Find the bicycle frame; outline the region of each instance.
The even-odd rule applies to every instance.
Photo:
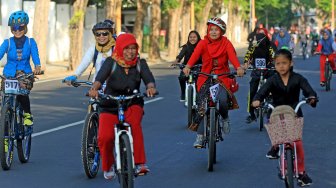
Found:
[[[193,74],[189,74],[188,79],[187,83],[186,81],[185,96],[185,106],[189,105],[188,104],[188,99],[189,101],[188,95],[189,97],[188,93],[188,89],[190,85],[191,86],[193,91],[193,101],[192,103],[194,108],[196,105],[196,84],[194,79],[194,75]]]

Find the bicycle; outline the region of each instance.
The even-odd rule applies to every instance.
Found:
[[[307,52],[307,46],[308,42],[301,42],[302,50],[302,54],[303,60],[305,60],[309,58],[309,54]]]
[[[36,78],[33,73],[28,74],[23,74],[18,76],[14,78],[7,78],[1,75],[0,76],[2,80],[4,86],[1,95],[2,102],[1,107],[0,130],[0,156],[1,166],[3,170],[9,170],[12,164],[13,160],[15,140],[19,159],[21,163],[27,163],[30,157],[31,147],[31,142],[33,130],[33,125],[29,126],[24,126],[24,113],[21,105],[17,99],[17,95],[29,95],[30,91],[22,83],[23,80],[28,79],[32,79]]]
[[[193,72],[196,74],[200,74],[211,78],[210,83],[211,87],[210,88],[209,87],[211,100],[209,100],[205,103],[206,105],[205,107],[206,111],[204,115],[204,123],[205,127],[204,132],[204,148],[208,147],[208,171],[213,171],[213,166],[216,162],[216,142],[223,141],[222,129],[223,128],[219,126],[219,101],[217,97],[218,95],[219,85],[220,84],[216,83],[219,76],[224,76],[231,77],[235,75],[237,73],[231,73],[213,74],[209,74],[201,72]],[[224,95],[228,96],[227,92]]]
[[[279,149],[278,158],[278,162],[279,176],[285,183],[286,188],[294,188],[294,178],[298,179],[299,175],[298,169],[297,152],[296,145],[295,141],[302,139],[302,132],[303,122],[296,125],[288,125],[284,126],[274,125],[284,129],[288,126],[294,127],[297,131],[293,131],[296,133],[295,137],[300,139],[294,139],[288,135],[287,131],[276,131],[278,135],[275,136],[271,134],[273,128],[270,124],[266,126],[269,136],[271,140],[277,140]],[[297,113],[300,108],[303,104],[308,104],[312,98],[305,98],[299,102],[296,106],[294,110],[295,114]],[[268,103],[263,103],[270,108],[274,110],[274,106]],[[276,137],[281,137],[281,139],[275,138]],[[279,136],[279,133],[284,134]],[[314,99],[318,101],[315,97]]]
[[[196,82],[197,74],[196,74],[200,69],[202,66],[200,63],[199,65],[195,65],[194,64],[193,69],[197,70],[195,73],[191,72],[188,77],[188,80],[186,81],[185,94],[185,105],[187,108],[188,113],[187,120],[188,118],[187,126],[191,124],[195,115],[196,111],[196,96],[197,92],[196,87]],[[182,71],[185,66],[184,64],[176,64],[173,66],[178,66]]]
[[[255,68],[249,68],[246,70],[255,70],[260,71],[259,83],[257,91],[265,84],[267,80],[264,77],[264,75],[266,71],[273,71],[276,69],[274,68],[268,68],[267,69],[266,64],[262,65],[255,66],[257,67]],[[257,109],[255,109],[255,112],[259,121],[259,131],[262,131],[264,126],[264,117],[265,113],[267,115],[269,111],[269,108],[265,107],[260,107]],[[269,95],[265,100],[264,98],[264,102],[271,102],[272,100],[271,95]]]
[[[87,177],[91,179],[96,177],[100,166],[100,154],[98,144],[98,139],[99,117],[99,110],[100,100],[93,98],[89,100],[88,111],[87,115],[86,115],[82,131],[81,146],[81,155],[84,171]],[[82,86],[86,86],[90,87],[94,83],[88,81],[75,80],[77,81],[71,82],[71,86],[77,87]],[[101,95],[103,92],[101,89],[100,91]],[[65,83],[65,79],[61,82]]]
[[[331,81],[333,72],[329,59],[329,55],[333,55],[334,54],[330,54],[328,55],[324,55],[326,56],[326,60],[324,70],[325,84],[324,86],[326,91],[330,91],[331,89]],[[319,52],[314,53],[320,55],[322,54]]]

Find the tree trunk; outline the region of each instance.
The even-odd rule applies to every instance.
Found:
[[[232,41],[234,37],[233,38],[233,34],[234,26],[233,28],[234,22],[234,2],[233,4],[232,0],[229,0],[228,5],[228,23],[226,23],[227,25],[226,35],[231,42],[232,42]]]
[[[39,55],[41,64],[44,68],[45,70],[46,66],[47,58],[48,51],[47,53],[47,48],[48,28],[48,21],[50,0],[36,0],[35,5],[34,23],[33,28],[33,36],[37,43],[39,51]]]
[[[150,42],[148,58],[152,61],[156,60],[161,59],[160,54],[159,36],[160,32],[161,18],[161,11],[160,6],[161,0],[152,0],[151,11],[152,16],[151,21],[151,29]]]
[[[191,7],[189,2],[184,1],[182,12],[181,16],[179,15],[180,18],[182,15],[182,22],[181,27],[182,25],[181,38],[181,43],[182,45],[186,43],[187,43],[188,39],[188,35],[191,30],[191,22],[190,15]]]
[[[206,36],[206,31],[207,27],[206,24],[209,16],[210,10],[212,6],[212,1],[214,0],[208,0],[205,6],[202,11],[202,13],[201,20],[196,24],[196,28],[199,33],[201,36],[202,38],[205,34]]]
[[[70,42],[70,51],[69,66],[70,70],[74,70],[78,65],[82,57],[83,41],[84,18],[88,1],[89,0],[76,0],[73,5],[74,13],[71,19],[69,24]]]
[[[138,0],[137,3],[137,7],[136,18],[134,26],[133,34],[135,35],[137,42],[140,48],[142,48],[143,30],[144,19],[146,14],[147,7],[146,2]]]
[[[170,9],[168,12],[169,18],[168,45],[168,56],[169,58],[173,58],[176,57],[179,49],[179,31],[177,25],[179,25],[179,19],[182,11],[183,3],[181,3],[179,7],[174,9]]]
[[[121,11],[122,1],[120,0],[106,0],[106,15],[107,19],[110,19],[114,21],[115,23],[115,29],[117,34],[119,34],[121,31]]]

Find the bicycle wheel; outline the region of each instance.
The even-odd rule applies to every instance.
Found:
[[[294,188],[294,184],[293,169],[293,156],[292,149],[288,148],[287,150],[286,148],[286,165],[287,169],[285,175],[285,182],[286,188]]]
[[[122,134],[120,138],[120,151],[121,167],[121,171],[117,174],[119,174],[119,181],[122,188],[133,188],[134,186],[134,176],[133,159],[130,141],[129,136],[126,134]]]
[[[12,135],[12,123],[11,125],[12,112],[9,107],[8,103],[3,106],[1,111],[0,126],[0,157],[1,165],[3,170],[9,170],[11,166],[13,160],[13,156],[14,140],[11,135]]]
[[[263,130],[264,122],[264,114],[263,109],[261,106],[258,111],[259,111],[259,131],[262,131]]]
[[[193,119],[193,88],[190,84],[188,87],[187,93],[188,91],[187,98],[187,102],[188,118],[188,122],[187,126],[188,126],[192,123]]]
[[[326,91],[330,91],[331,74],[331,68],[329,62],[326,62],[325,67],[325,87]]]
[[[209,132],[208,149],[208,171],[213,171],[213,167],[215,156],[215,145],[216,141],[215,134],[216,129],[215,128],[215,108],[211,107],[210,110],[209,128]]]
[[[17,123],[19,131],[19,137],[17,140],[17,150],[19,159],[21,163],[27,163],[30,157],[31,147],[31,142],[32,136],[31,138],[32,131],[32,127],[30,127],[24,126],[24,123],[23,110],[18,107],[20,110],[19,109],[19,114],[17,114]]]
[[[97,174],[99,169],[100,163],[100,158],[97,137],[98,139],[98,130],[99,116],[97,112],[90,112],[86,117],[82,132],[82,142],[81,151],[82,161],[85,173],[86,174],[88,178],[94,178]]]

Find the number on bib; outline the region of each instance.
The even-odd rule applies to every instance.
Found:
[[[214,85],[209,88],[211,97],[213,101],[215,101],[217,97],[219,88],[219,84],[216,84]]]
[[[266,68],[266,59],[264,58],[256,58],[255,61],[255,65],[257,69],[262,69]]]
[[[19,93],[19,82],[16,80],[5,80],[5,93],[7,94],[12,93],[10,94],[15,94]]]

